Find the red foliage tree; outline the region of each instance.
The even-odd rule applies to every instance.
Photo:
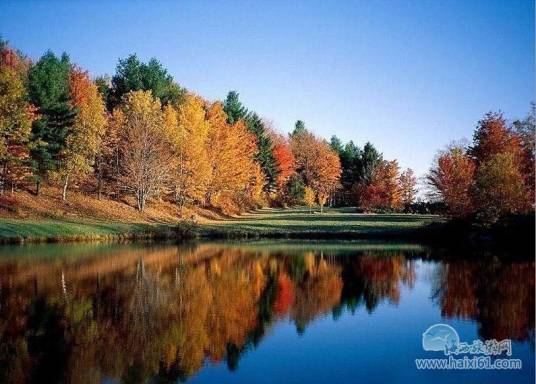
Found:
[[[474,158],[477,164],[487,161],[492,157],[498,154],[508,153],[513,155],[516,161],[522,162],[522,144],[520,136],[511,130],[507,125],[506,121],[501,113],[496,113],[488,112],[483,119],[479,121],[473,137],[473,145],[469,152]]]
[[[288,311],[293,303],[295,294],[294,290],[294,286],[292,280],[285,274],[283,273],[278,276],[278,285],[277,296],[273,306],[275,313],[280,316],[285,315]]]
[[[473,206],[471,196],[471,190],[474,183],[474,178],[476,166],[473,160],[469,157],[464,148],[457,146],[453,146],[446,151],[439,154],[427,178],[429,183],[433,189],[433,194],[438,197],[446,204],[450,214],[456,217],[463,217],[473,212]]]
[[[296,166],[295,163],[295,159],[292,153],[290,146],[284,142],[275,144],[273,148],[273,153],[279,173],[278,174],[276,182],[278,187],[281,188],[288,179],[295,171]]]

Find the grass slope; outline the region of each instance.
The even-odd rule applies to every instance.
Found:
[[[8,219],[0,219],[0,239],[8,239],[21,238],[27,240],[59,239],[77,238],[81,239],[95,237],[117,236],[123,234],[140,234],[149,229],[149,225],[139,224],[115,223],[98,222],[92,223],[62,221],[58,220],[44,220],[44,221]]]
[[[413,233],[431,223],[441,221],[440,217],[433,215],[391,214],[366,214],[358,213],[352,208],[327,209],[325,213],[321,214],[317,212],[311,213],[305,208],[298,208],[294,209],[263,209],[256,212],[247,214],[242,217],[207,223],[202,228],[217,234],[221,233],[238,234],[242,233],[261,236],[286,237],[350,237],[391,235]]]
[[[254,237],[279,238],[350,238],[392,236],[405,236],[410,235],[432,222],[441,220],[436,216],[428,215],[385,214],[359,214],[352,208],[328,209],[322,214],[315,212],[311,214],[307,208],[283,209],[264,209],[237,217],[223,217],[213,212],[201,209],[180,211],[172,204],[161,201],[152,201],[146,211],[141,213],[136,210],[131,201],[98,200],[91,196],[72,192],[67,203],[61,200],[59,190],[49,187],[38,197],[23,191],[10,195],[0,196],[0,243],[16,243],[25,242],[93,240],[165,236],[192,236],[230,238],[250,238]],[[198,224],[192,226],[186,222],[177,226],[182,217],[190,217],[194,215]]]

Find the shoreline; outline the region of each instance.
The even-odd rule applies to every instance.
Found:
[[[379,227],[369,230],[356,228],[352,230],[328,229],[313,226],[307,230],[294,229],[282,227],[278,230],[271,230],[252,228],[248,225],[228,225],[225,221],[200,224],[185,221],[174,224],[154,224],[107,222],[71,222],[58,220],[38,221],[31,221],[16,219],[0,219],[0,245],[17,245],[47,243],[73,243],[114,242],[146,240],[157,241],[220,240],[377,240],[418,242],[424,245],[463,249],[511,248],[525,250],[534,250],[533,234],[534,221],[525,219],[511,222],[505,221],[485,230],[472,228],[470,223],[451,221],[442,219],[414,227],[402,228]]]

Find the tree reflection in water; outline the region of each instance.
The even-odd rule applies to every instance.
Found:
[[[417,252],[338,249],[309,246],[283,252],[271,249],[208,243],[185,247],[116,247],[107,254],[47,259],[33,258],[10,259],[0,262],[0,382],[38,382],[45,376],[53,382],[90,383],[112,378],[126,382],[143,382],[155,376],[163,381],[184,380],[199,371],[205,363],[225,360],[230,370],[237,369],[240,357],[261,342],[268,329],[282,319],[290,319],[301,334],[315,318],[330,314],[336,319],[345,309],[353,313],[362,306],[370,313],[382,302],[398,305],[403,287],[414,288],[418,259],[430,259],[430,251],[423,249]],[[478,261],[438,261],[433,276],[433,298],[439,304],[443,316],[476,320],[481,338],[528,340],[534,332],[534,262],[504,262],[494,259]]]

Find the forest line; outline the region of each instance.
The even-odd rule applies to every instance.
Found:
[[[411,169],[401,170],[396,160],[386,160],[370,142],[359,148],[351,141],[345,144],[334,135],[329,142],[309,131],[300,119],[289,136],[278,133],[269,122],[244,106],[235,91],[229,92],[225,100],[211,102],[181,87],[156,58],[143,63],[134,55],[119,60],[114,76],[91,79],[88,73],[70,61],[66,53],[59,57],[48,51],[35,63],[1,40],[0,49],[0,186],[2,194],[24,188],[39,194],[42,183],[61,187],[63,200],[68,200],[69,191],[76,189],[102,198],[119,199],[124,195],[133,196],[140,212],[154,198],[170,201],[181,207],[196,205],[214,208],[224,213],[235,213],[266,206],[321,205],[354,205],[370,211],[411,211],[415,205],[417,179]],[[452,145],[439,153],[427,177],[431,200],[440,211],[458,217],[476,216],[492,221],[505,214],[529,212],[534,208],[534,140],[535,112],[533,107],[528,117],[508,124],[501,113],[489,113],[477,124],[472,145]]]

